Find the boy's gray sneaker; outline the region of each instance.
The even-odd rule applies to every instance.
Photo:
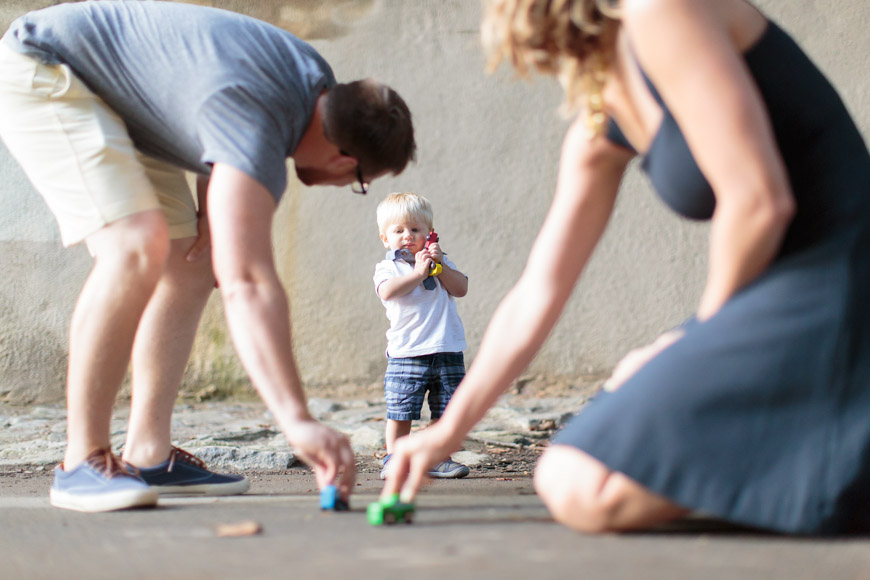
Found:
[[[384,480],[385,479],[386,479],[387,468],[387,464],[391,456],[391,454],[387,454],[382,460],[381,464],[382,468],[381,472],[380,473],[380,479]]]
[[[462,478],[470,474],[470,469],[466,466],[450,459],[441,462],[428,472],[428,476],[435,478]]]
[[[465,477],[470,474],[470,469],[466,466],[450,459],[441,462],[428,472],[429,476],[434,478],[447,479],[453,478],[456,479]],[[386,479],[387,464],[392,454],[387,454],[382,461],[382,469],[380,473],[380,479]]]
[[[158,494],[133,472],[130,472],[130,466],[112,453],[110,449],[96,450],[88,456],[83,463],[68,472],[60,465],[54,469],[54,479],[50,491],[50,504],[56,507],[84,512],[103,512],[138,507],[153,506],[157,504]]]

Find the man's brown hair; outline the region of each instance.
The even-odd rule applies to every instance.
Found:
[[[325,136],[347,154],[356,158],[362,171],[369,176],[388,171],[395,175],[402,172],[409,161],[414,161],[416,157],[416,146],[411,112],[404,101],[392,88],[369,79],[335,85],[327,92],[323,112],[323,123]]]

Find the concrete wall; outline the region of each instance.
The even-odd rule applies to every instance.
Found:
[[[567,123],[555,113],[562,96],[554,80],[540,78],[531,83],[516,81],[507,68],[487,77],[478,40],[480,6],[477,0],[197,0],[201,4],[236,10],[277,23],[310,41],[330,61],[340,81],[372,76],[393,86],[405,97],[415,116],[420,161],[398,177],[377,181],[367,197],[355,196],[346,188],[305,188],[292,182],[275,219],[274,238],[280,271],[291,299],[295,346],[302,375],[312,395],[322,384],[369,384],[381,380],[386,319],[370,280],[383,249],[376,232],[375,209],[380,198],[394,190],[414,190],[429,197],[435,205],[435,225],[445,249],[470,277],[469,295],[458,302],[470,342],[467,357],[472,360],[493,310],[519,274],[554,190],[560,145]],[[627,349],[641,344],[692,313],[704,282],[707,226],[683,221],[670,214],[655,197],[635,167],[626,178],[612,223],[556,330],[529,371],[530,376],[573,381],[607,372]],[[68,320],[91,260],[82,248],[62,250],[52,216],[0,144],[0,186],[4,208],[0,218],[0,400],[21,403],[61,399],[63,392]],[[865,133],[870,129],[870,81],[864,61],[870,50],[870,9],[865,0],[765,0],[758,5],[793,33],[835,82]],[[220,390],[246,387],[247,380],[232,350],[218,295],[214,296],[203,321],[184,387],[192,392],[213,384]],[[17,14],[59,2],[44,0],[5,0],[0,9],[0,24],[4,29]]]

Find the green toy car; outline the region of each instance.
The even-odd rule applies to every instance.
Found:
[[[413,503],[404,503],[400,501],[398,492],[385,499],[381,499],[368,505],[367,510],[367,515],[368,523],[373,526],[388,525],[404,522],[408,524],[412,523],[415,507]]]

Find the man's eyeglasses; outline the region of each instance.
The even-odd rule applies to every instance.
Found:
[[[351,188],[354,193],[362,195],[366,195],[367,193],[369,184],[363,180],[363,175],[361,169],[357,163],[356,172],[356,180],[351,184]],[[350,157],[350,154],[340,149],[340,154]]]
[[[356,180],[351,184],[351,188],[354,193],[362,195],[366,195],[367,193],[369,183],[364,182],[362,172],[358,164],[357,166],[356,171]]]

